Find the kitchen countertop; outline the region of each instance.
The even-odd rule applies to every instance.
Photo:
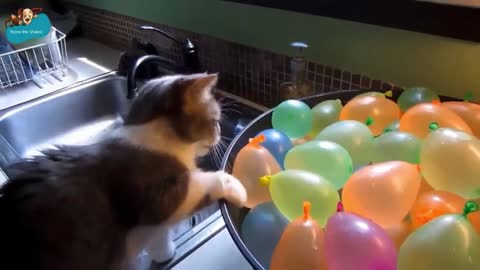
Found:
[[[35,80],[38,84],[30,82],[0,90],[0,110],[5,109],[29,100],[42,96],[78,82],[100,75],[113,70],[117,68],[117,63],[120,51],[108,47],[97,42],[82,38],[76,38],[72,39],[67,39],[67,49],[69,61],[67,70],[68,75],[60,78],[64,81],[59,81],[50,76],[48,80],[40,79]]]
[[[116,50],[94,41],[83,38],[76,38],[72,39],[67,39],[67,44],[71,70],[75,73],[72,80],[41,88],[32,84],[19,86],[0,92],[0,110],[52,92],[65,87],[67,83],[71,84],[77,82],[117,69],[118,59],[120,51]],[[215,225],[220,228],[218,233],[184,259],[174,266],[172,270],[201,270],[205,269],[212,270],[250,270],[252,268],[237,248],[225,226],[224,220],[220,217],[215,221]],[[0,185],[6,178],[0,169]]]

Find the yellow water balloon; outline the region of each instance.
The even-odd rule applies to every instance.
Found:
[[[425,139],[420,154],[420,167],[422,175],[431,186],[435,189],[444,190],[456,193],[468,199],[474,199],[480,197],[480,141],[472,135],[455,129],[445,128],[440,128],[430,133]]]

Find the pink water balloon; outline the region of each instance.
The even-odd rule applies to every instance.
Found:
[[[325,231],[325,248],[328,270],[396,270],[397,262],[397,251],[394,243],[385,230],[371,221],[353,213],[343,212],[339,212],[328,219]]]

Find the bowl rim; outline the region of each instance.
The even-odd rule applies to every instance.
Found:
[[[265,268],[258,262],[253,254],[249,250],[246,246],[238,232],[233,222],[228,209],[228,202],[223,199],[219,201],[220,205],[220,210],[226,226],[228,231],[237,247],[252,267],[256,270],[265,270]],[[254,119],[239,132],[232,140],[230,144],[226,150],[221,163],[221,170],[226,170],[227,166],[228,158],[233,148],[236,144],[239,138],[253,125],[260,119],[272,113],[275,108],[273,107],[263,113]],[[368,91],[360,89],[355,90],[345,90],[332,92],[322,93],[298,99],[298,100],[302,101],[315,98],[336,95],[348,94],[358,92],[358,93],[367,92],[374,92],[374,90],[370,90]]]

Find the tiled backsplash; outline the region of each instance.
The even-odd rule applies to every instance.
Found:
[[[223,90],[250,100],[262,105],[269,107],[275,106],[279,101],[278,91],[280,84],[290,80],[289,62],[291,57],[227,41],[204,35],[170,27],[115,13],[75,4],[69,4],[78,14],[81,26],[86,36],[116,48],[125,49],[132,38],[137,38],[155,45],[164,57],[177,61],[182,61],[181,48],[177,45],[156,34],[139,30],[138,25],[151,25],[168,32],[180,38],[190,38],[198,47],[202,68],[211,72],[220,72],[220,79],[218,87]],[[316,93],[355,89],[390,90],[397,87],[392,84],[381,80],[373,79],[361,74],[353,74],[348,71],[314,62],[308,62],[307,78],[313,85]]]

